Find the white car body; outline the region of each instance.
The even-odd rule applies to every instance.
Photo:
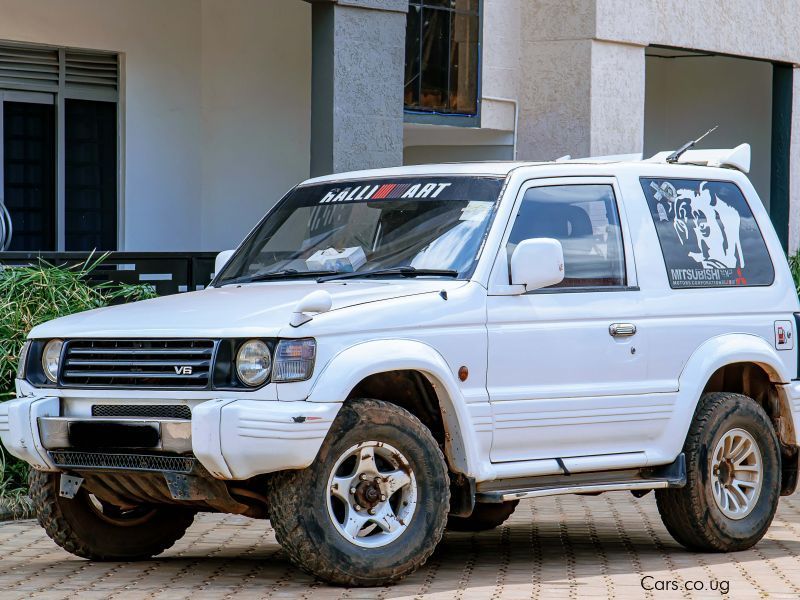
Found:
[[[642,161],[616,162],[569,161],[552,163],[497,163],[408,167],[342,174],[305,182],[425,175],[492,175],[506,178],[501,198],[477,265],[469,280],[416,279],[266,282],[216,288],[77,314],[38,326],[29,335],[30,340],[150,338],[315,338],[318,347],[312,378],[295,383],[272,383],[253,391],[43,388],[18,378],[16,399],[0,405],[0,436],[7,450],[41,470],[59,471],[41,440],[39,419],[46,417],[92,418],[92,404],[184,404],[191,407],[191,452],[216,479],[243,480],[263,473],[308,467],[314,460],[339,409],[359,383],[370,375],[395,371],[416,371],[429,381],[435,391],[447,433],[446,455],[451,469],[484,484],[495,480],[668,465],[678,458],[698,400],[715,372],[729,364],[748,363],[764,370],[776,393],[774,413],[782,443],[794,446],[800,407],[795,316],[800,307],[784,252],[753,186],[742,172],[728,168]],[[533,186],[605,183],[613,188],[620,214],[627,282],[624,290],[528,294],[510,283],[505,243],[524,192]],[[639,177],[730,181],[742,191],[761,231],[776,273],[771,286],[673,290]],[[329,293],[333,306],[296,327],[291,322],[299,301],[318,289]],[[618,338],[608,334],[613,324],[635,324],[635,335]],[[792,342],[776,342],[777,322]],[[469,377],[458,377],[465,365]]]

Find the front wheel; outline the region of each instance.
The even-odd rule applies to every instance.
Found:
[[[674,539],[691,550],[727,552],[748,549],[764,536],[775,514],[780,494],[781,465],[779,444],[773,427],[764,409],[748,396],[722,392],[705,394],[700,401],[684,446],[687,465],[687,485],[682,488],[656,491],[657,505],[665,526]]]
[[[411,573],[426,561],[442,537],[449,506],[449,481],[446,463],[438,445],[428,429],[408,411],[383,401],[360,399],[344,403],[314,463],[306,469],[278,473],[271,478],[268,487],[268,498],[277,539],[293,562],[313,575],[332,583],[356,586],[371,586],[392,583]]]
[[[77,556],[98,561],[130,561],[150,558],[166,550],[182,537],[194,519],[195,511],[178,506],[140,506],[123,509],[98,498],[82,487],[72,500],[59,495],[60,474],[31,470],[29,476],[29,492],[38,521],[50,538],[62,548]]]

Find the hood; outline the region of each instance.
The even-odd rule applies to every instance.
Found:
[[[29,334],[29,338],[154,337],[227,337],[250,336],[274,337],[286,327],[298,301],[314,290],[325,290],[333,296],[332,311],[360,304],[413,295],[450,290],[464,285],[466,281],[438,280],[380,280],[352,281],[318,283],[313,281],[275,282],[228,286],[174,295],[123,305],[98,309],[60,318],[35,327]]]

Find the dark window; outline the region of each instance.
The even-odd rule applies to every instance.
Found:
[[[0,43],[0,201],[9,212],[13,232],[0,225],[0,245],[19,251],[60,251],[117,250],[118,133],[119,59],[114,53]]]
[[[10,251],[56,250],[55,214],[55,166],[54,105],[19,102],[4,102],[0,104],[3,115],[2,164],[4,171],[4,202],[12,218],[13,232]]]
[[[565,278],[554,288],[618,287],[626,285],[625,263],[620,224],[613,188],[609,185],[579,185],[547,186],[531,188],[525,194],[510,235],[507,248],[509,261],[518,243],[526,239],[541,238],[552,238],[560,241],[563,249]]]
[[[115,103],[83,100],[65,100],[65,246],[67,251],[116,250],[117,232],[117,116]]]
[[[738,187],[730,182],[677,179],[660,179],[642,178],[641,183],[656,229],[666,265],[668,278],[672,288],[701,288],[706,287],[771,285],[774,279],[774,270],[769,253],[751,210]]]
[[[410,0],[407,20],[405,86],[405,109],[452,114],[475,115],[477,111],[478,70],[479,56],[479,0]]]

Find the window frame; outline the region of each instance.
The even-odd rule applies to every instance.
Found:
[[[748,196],[737,182],[728,179],[681,177],[664,177],[653,175],[639,175],[638,180],[638,185],[644,200],[644,205],[658,243],[667,285],[670,290],[684,291],[707,290],[761,288],[768,288],[773,286],[777,279],[777,272],[774,259],[761,225]],[[662,240],[657,227],[650,208],[650,200],[644,190],[643,180],[652,180],[673,181],[680,180],[700,183],[707,182],[732,185],[739,193],[748,209],[757,229],[772,268],[772,278],[769,283],[740,285],[734,286],[727,285],[687,286],[678,287],[674,286],[670,274],[670,269]]]
[[[474,114],[464,113],[450,113],[409,108],[403,105],[404,123],[432,125],[442,125],[462,127],[481,127],[482,103],[483,31],[484,19],[484,0],[478,0],[478,26],[476,88],[476,109]]]
[[[638,280],[627,215],[620,186],[616,177],[578,176],[570,177],[550,177],[525,181],[518,190],[510,215],[505,227],[489,279],[489,295],[523,295],[573,293],[609,293],[629,291],[639,291]],[[611,187],[620,224],[620,232],[623,250],[624,270],[627,284],[618,286],[598,286],[545,288],[529,291],[521,290],[522,286],[510,284],[510,273],[506,249],[513,227],[527,191],[539,187],[563,187],[577,185],[607,185]]]
[[[37,98],[51,96],[55,111],[55,251],[60,252],[66,251],[66,117],[65,100],[82,100],[115,103],[117,116],[116,121],[116,230],[114,234],[116,250],[120,250],[124,245],[125,218],[124,203],[124,158],[125,154],[124,132],[124,56],[121,52],[0,39],[0,47],[55,51],[58,55],[59,75],[57,84],[15,83],[3,82],[0,86],[0,94],[25,102],[50,103]],[[117,57],[117,76],[116,89],[96,88],[85,85],[67,84],[66,77],[67,52],[100,54]],[[2,166],[0,163],[0,186],[3,182]]]

